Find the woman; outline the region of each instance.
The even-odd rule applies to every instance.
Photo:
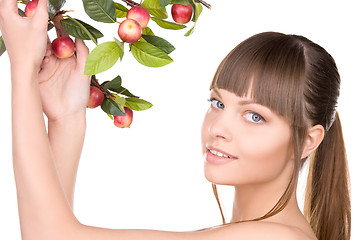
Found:
[[[12,88],[13,158],[18,197],[22,239],[74,239],[78,240],[107,239],[272,239],[350,239],[350,207],[346,159],[339,117],[336,111],[340,80],[334,61],[325,50],[303,37],[273,33],[262,33],[249,38],[236,47],[221,63],[211,84],[210,108],[205,117],[202,130],[202,147],[205,160],[205,176],[213,185],[216,196],[216,184],[231,185],[235,187],[232,223],[195,232],[171,232],[148,230],[119,230],[90,227],[78,222],[72,211],[74,184],[85,133],[85,111],[89,93],[89,77],[82,74],[88,50],[82,41],[76,41],[77,56],[63,61],[55,58],[47,44],[47,0],[40,0],[35,16],[28,20],[17,15],[16,1],[0,0],[0,25],[11,63]],[[298,207],[295,190],[299,171],[305,161],[311,161],[305,212],[305,218]],[[47,133],[43,118],[43,111],[47,116],[49,121]]]

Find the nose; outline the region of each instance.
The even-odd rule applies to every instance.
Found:
[[[224,112],[223,114],[220,114],[211,119],[208,126],[208,131],[212,137],[220,139],[227,141],[231,141],[232,137],[231,126],[231,121]]]

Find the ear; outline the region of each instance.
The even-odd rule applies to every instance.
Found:
[[[324,133],[325,133],[323,126],[319,125],[315,125],[308,129],[308,131],[307,135],[305,139],[303,152],[301,158],[303,159],[307,157],[312,153],[315,151],[322,141],[324,137]]]

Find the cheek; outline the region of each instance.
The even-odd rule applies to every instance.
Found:
[[[290,158],[289,152],[290,148],[290,132],[286,132],[272,131],[275,129],[265,129],[271,131],[266,131],[261,134],[260,133],[256,134],[254,133],[246,135],[246,138],[239,138],[238,146],[239,146],[240,161],[237,162],[237,169],[244,177],[250,181],[254,181],[265,182],[274,179],[281,174]]]
[[[205,143],[209,138],[210,137],[209,135],[210,117],[209,111],[205,114],[201,129],[201,141],[202,151],[204,154],[205,150]]]
[[[250,128],[240,128],[233,131],[238,131],[237,137],[233,139],[232,146],[232,152],[236,153],[239,158],[240,159],[221,166],[216,166],[206,163],[205,164],[205,177],[210,181],[218,184],[229,185],[239,185],[246,184],[263,183],[271,181],[280,176],[284,171],[291,156],[290,153],[290,129],[288,130],[273,128],[256,129]]]

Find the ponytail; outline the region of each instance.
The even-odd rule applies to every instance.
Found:
[[[310,159],[309,174],[306,187],[305,206],[304,212],[316,235],[319,240],[350,240],[351,220],[349,182],[349,176],[344,141],[342,133],[342,129],[338,113],[337,112],[334,122],[325,136],[323,141]]]

